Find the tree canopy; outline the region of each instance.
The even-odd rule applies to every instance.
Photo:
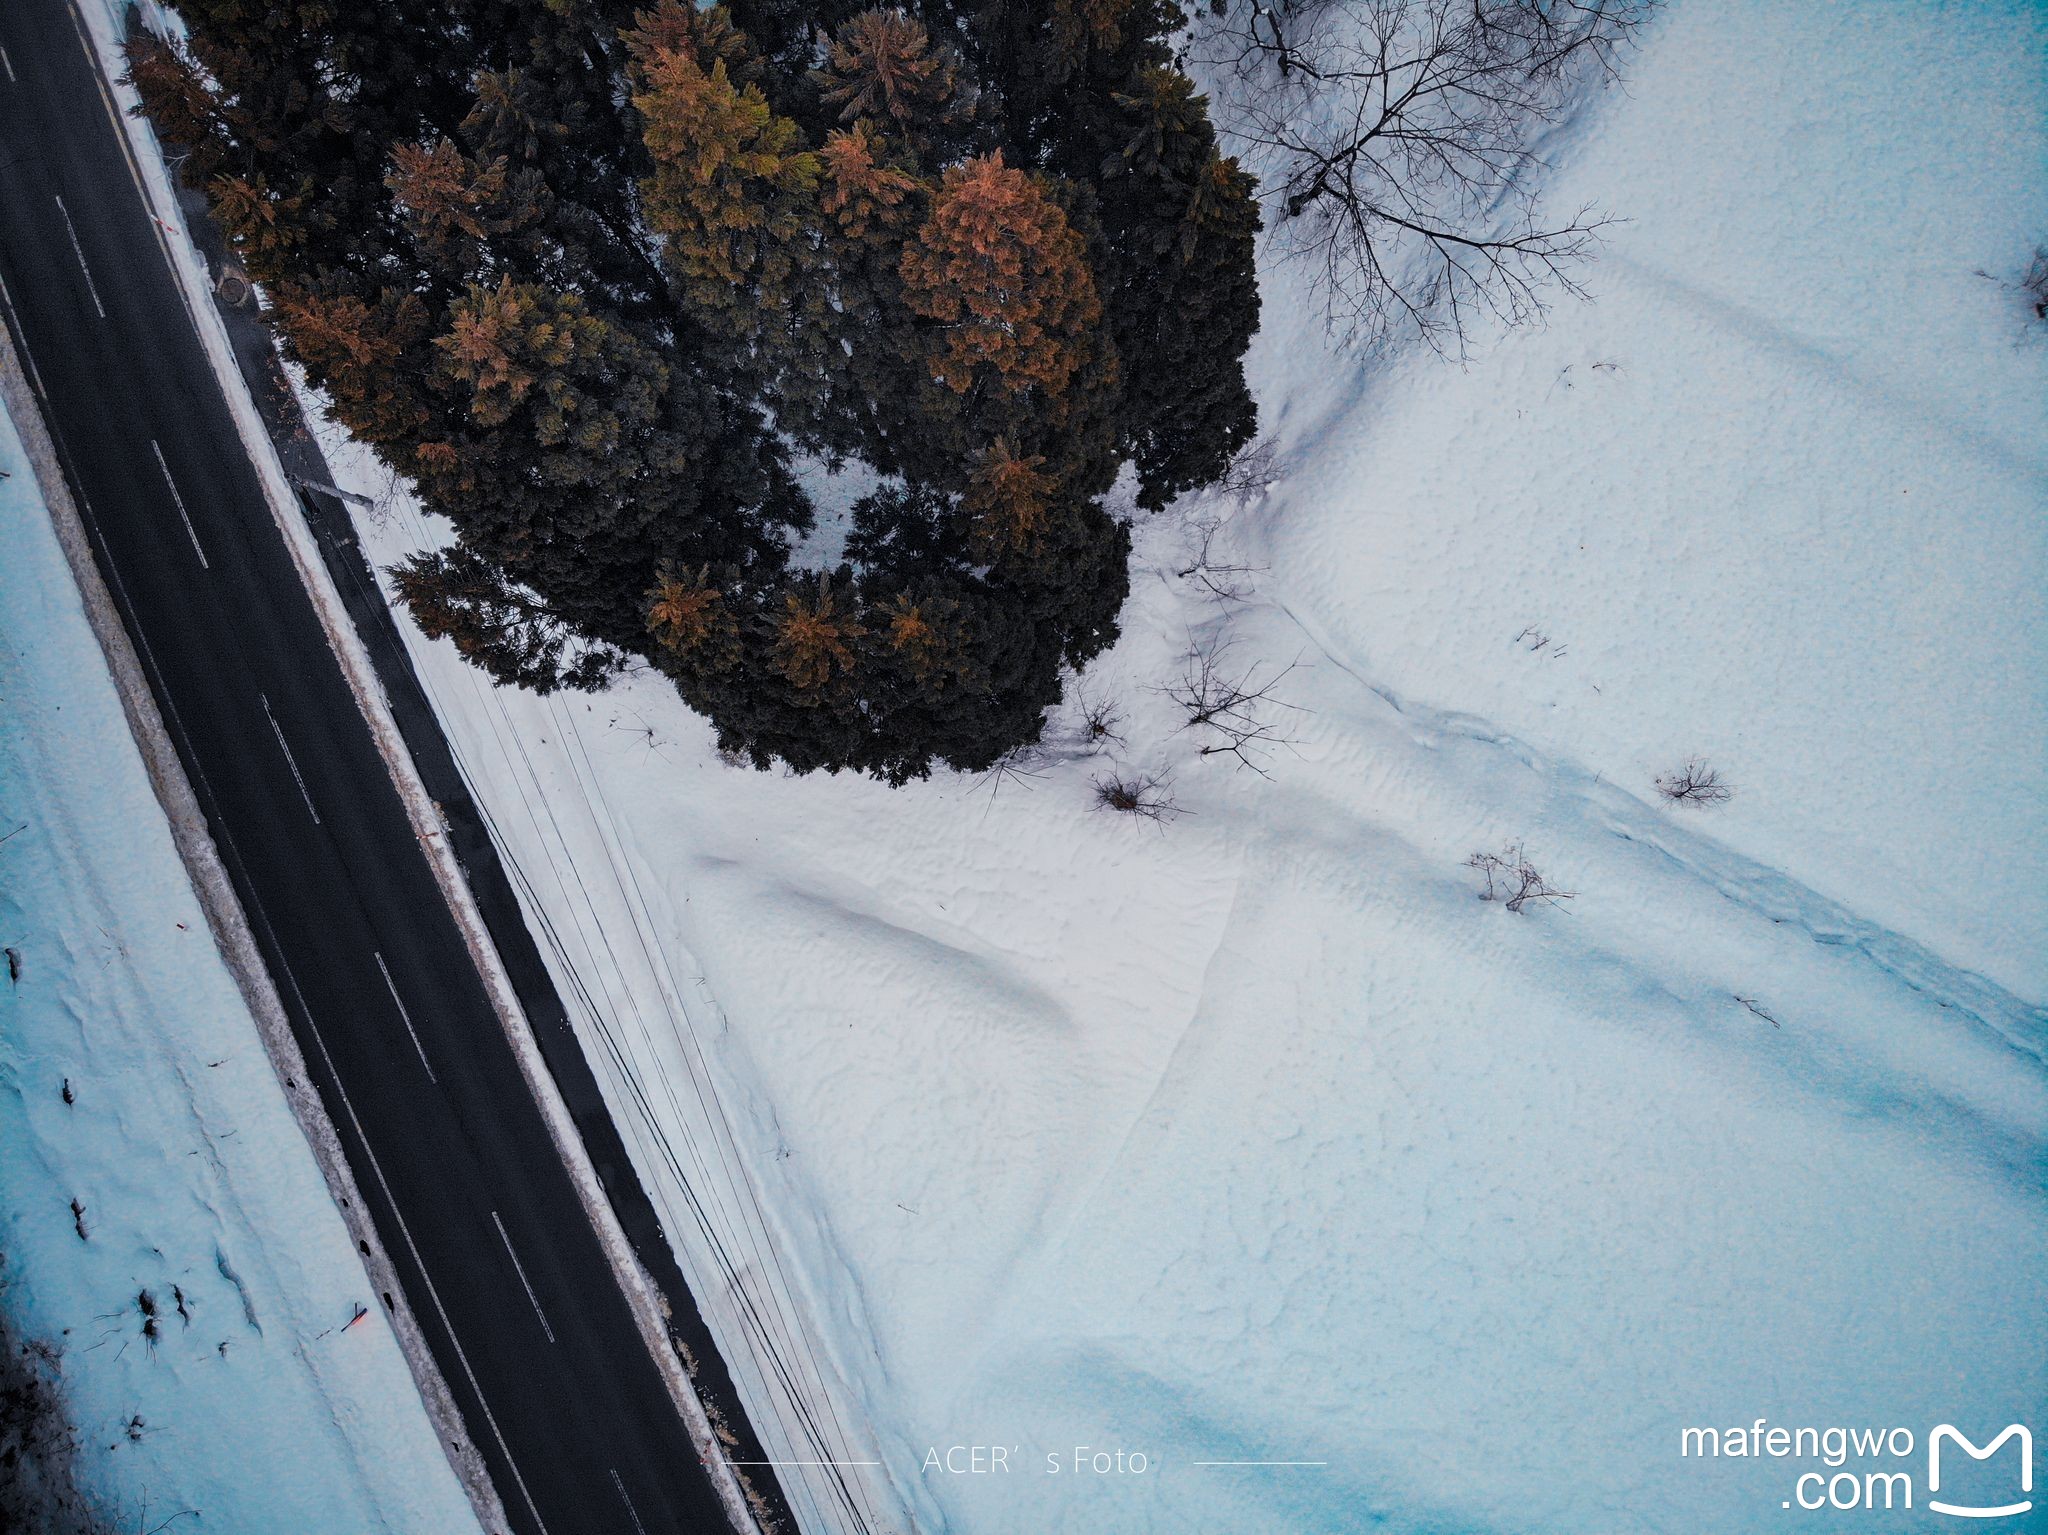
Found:
[[[1182,18],[1163,0],[932,0],[913,11],[765,0],[700,11],[678,0],[635,12],[614,0],[454,0],[432,7],[186,0],[187,43],[141,38],[130,51],[134,82],[268,301],[283,347],[332,398],[337,415],[452,521],[459,544],[393,573],[414,618],[504,681],[537,688],[598,685],[630,654],[661,668],[736,754],[801,770],[854,768],[900,782],[940,763],[978,770],[1036,735],[1063,677],[1113,640],[1128,581],[1129,533],[1103,499],[1127,466],[1146,508],[1216,477],[1256,426],[1240,360],[1257,322],[1252,181],[1218,151],[1206,108],[1166,44]],[[882,487],[852,507],[844,555],[828,570],[799,556],[813,516],[791,465],[852,459],[877,471]]]

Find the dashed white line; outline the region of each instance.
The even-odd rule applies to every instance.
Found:
[[[616,1470],[608,1468],[616,1489],[629,1514],[635,1530],[641,1535],[646,1535],[646,1530]]]
[[[10,83],[19,83],[12,65],[11,60],[4,47],[0,47],[0,64],[4,64]]]
[[[54,200],[66,224],[69,237],[95,307],[102,321],[106,318],[106,314],[73,224],[62,198],[59,194]]]
[[[109,94],[100,61],[75,2],[70,5],[72,20],[93,80],[113,129],[114,137],[122,152],[140,200],[146,210],[154,208],[154,204],[131,145],[125,121]],[[175,276],[179,265],[160,226],[154,230],[167,265]],[[180,300],[197,329],[200,317],[193,309],[183,283],[177,282]],[[152,212],[152,224],[160,223]]]
[[[185,504],[172,476],[157,439],[151,439],[151,446],[160,466],[160,470],[169,488],[193,547],[203,569],[210,570],[210,564],[199,540]]]
[[[512,1263],[539,1321],[543,1331],[552,1346],[555,1342],[555,1337],[515,1251],[510,1241],[509,1236],[497,1212],[493,1209],[491,1216]]]
[[[374,957],[397,1009],[415,1046],[423,1066],[431,1082],[437,1083],[437,1078],[429,1062],[421,1041],[380,951],[372,951]]]
[[[16,351],[24,364],[32,387],[37,396],[47,402],[47,396],[33,358],[23,339],[18,315],[4,281],[0,279],[0,304],[4,304],[9,318],[9,328],[16,341]]]
[[[284,735],[269,706],[266,695],[259,693],[266,716],[314,823],[321,824],[319,815]]]
[[[547,1529],[525,1483],[452,1324],[368,1138],[348,1096],[295,977],[280,953],[279,964],[335,1086],[337,1093],[445,1331],[480,1406],[486,1422],[541,1535],[547,1535]],[[261,917],[275,947],[276,935],[260,907],[254,908]]]
[[[267,914],[252,892],[246,899],[250,914],[261,924],[289,988],[329,1074],[354,1133],[402,1237],[444,1331],[482,1412],[483,1418],[539,1534],[550,1534],[526,1483],[452,1323],[368,1137],[348,1095],[309,1006],[288,963],[284,960],[279,940]],[[187,745],[181,757],[196,778],[207,802],[219,803],[191,747],[191,735],[179,714],[149,642],[141,627],[133,621],[134,605],[117,568],[110,563],[105,567],[128,619],[126,627],[134,637],[142,660],[155,680],[157,696],[162,700],[170,723]],[[82,521],[90,524],[102,549],[106,544],[93,511],[81,491],[77,495]],[[231,835],[223,823],[219,830],[229,855],[238,867],[246,867]],[[23,349],[22,354],[38,393],[43,393],[40,380],[34,378],[34,362]],[[265,695],[259,694],[275,731],[277,727]],[[279,730],[279,741],[289,763],[292,757]],[[11,298],[0,285],[0,298],[12,309]],[[109,101],[108,108],[118,131],[121,125]],[[125,153],[127,148],[125,133],[118,133]],[[74,23],[83,30],[74,8]],[[95,82],[99,83],[98,70],[94,69]],[[104,101],[106,88],[100,84]],[[87,44],[88,59],[93,57]]]

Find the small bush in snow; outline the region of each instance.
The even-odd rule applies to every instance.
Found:
[[[1233,561],[1218,548],[1218,539],[1224,526],[1222,519],[1210,517],[1189,524],[1188,563],[1176,573],[1182,580],[1192,580],[1221,602],[1241,602],[1249,599],[1254,589],[1252,578],[1263,568]]]
[[[161,1333],[157,1304],[154,1296],[147,1288],[143,1288],[137,1297],[136,1306],[142,1317],[141,1332],[149,1352],[153,1358]]]
[[[1184,662],[1182,680],[1160,689],[1186,712],[1184,728],[1208,732],[1213,737],[1199,749],[1202,756],[1227,756],[1269,778],[1264,762],[1272,748],[1291,745],[1291,739],[1281,733],[1272,716],[1275,710],[1301,711],[1275,696],[1277,687],[1298,665],[1298,661],[1261,678],[1258,664],[1240,673],[1226,664],[1228,644],[1211,642],[1192,646]]]
[[[1975,274],[2007,292],[2019,292],[2035,319],[2048,320],[2048,245],[2037,246],[2026,271],[2014,282],[1982,268],[1975,269]]]
[[[1673,803],[1704,808],[1725,803],[1733,797],[1733,787],[1724,781],[1718,770],[1698,759],[1692,759],[1676,771],[1658,777],[1654,782],[1661,795]]]
[[[112,1528],[97,1516],[74,1482],[77,1436],[56,1388],[59,1355],[40,1340],[22,1340],[11,1329],[5,1313],[0,1310],[0,1529],[45,1532],[49,1535],[106,1535]]]
[[[1082,744],[1090,751],[1099,752],[1127,745],[1122,729],[1125,717],[1122,709],[1110,697],[1090,694],[1084,691],[1077,696],[1080,706],[1079,733]]]
[[[1282,477],[1284,470],[1274,439],[1267,436],[1247,446],[1234,457],[1215,487],[1218,492],[1230,496],[1239,511],[1262,497],[1268,489]]]
[[[1134,816],[1163,823],[1184,813],[1172,798],[1167,781],[1163,775],[1131,775],[1114,773],[1097,777],[1093,782],[1096,808]]]
[[[1467,866],[1483,873],[1487,884],[1479,899],[1490,901],[1501,900],[1509,912],[1521,913],[1533,902],[1556,903],[1573,899],[1575,894],[1551,887],[1527,859],[1520,844],[1512,844],[1500,854],[1482,851],[1473,853],[1466,862]]]

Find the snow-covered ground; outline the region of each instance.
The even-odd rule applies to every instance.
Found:
[[[1211,502],[1144,525],[1124,637],[1083,686],[1122,711],[1121,742],[1091,752],[1070,709],[1031,779],[885,787],[731,770],[658,678],[633,678],[602,697],[538,700],[493,689],[439,644],[414,651],[573,994],[590,1053],[776,1456],[880,1463],[783,1469],[809,1531],[1647,1531],[1734,1535],[1799,1524],[1792,1461],[1681,1459],[1683,1426],[1957,1426],[1982,1437],[2048,1403],[2048,919],[2043,617],[2048,338],[2008,287],[2048,228],[2048,34],[2035,8],[1674,4],[1562,159],[1553,197],[1622,214],[1585,305],[1479,348],[1470,366],[1332,355],[1291,271],[1271,271],[1255,373],[1283,475],[1243,512]],[[1210,755],[1166,694],[1190,646],[1227,645],[1226,669],[1279,680],[1270,780]],[[1572,901],[1516,915],[1481,901],[1467,855],[1515,842]],[[381,560],[441,537],[359,453],[340,472],[383,499],[363,530]],[[1224,604],[1182,578],[1193,522],[1219,515],[1254,591]],[[1164,826],[1092,810],[1095,778],[1162,773],[1184,814]],[[1723,770],[1737,795],[1714,811],[1665,806],[1651,781],[1694,756]],[[954,1475],[927,1452],[1003,1446],[1008,1470]],[[1146,1471],[1074,1471],[1075,1448],[1144,1453]]]
[[[0,1303],[17,1335],[53,1354],[60,1395],[79,1433],[78,1482],[114,1528],[343,1535],[476,1531],[477,1525],[428,1419],[399,1349],[192,892],[11,422],[0,416],[0,517],[7,534],[0,603],[0,938],[20,968],[12,985],[0,978]],[[144,1294],[155,1311],[155,1340],[145,1336]],[[370,1314],[347,1328],[359,1302]]]
[[[1739,793],[1711,825],[1715,838],[2027,997],[2048,996],[2048,754],[2039,749],[2048,698],[2041,595],[2048,573],[2048,336],[2014,285],[2048,234],[2048,21],[2039,5],[1821,4],[1674,7],[1548,199],[1566,210],[1590,201],[1624,218],[1590,277],[1597,301],[1481,352],[1463,372],[1421,354],[1361,381],[1342,367],[1305,368],[1317,319],[1306,305],[1269,304],[1256,381],[1294,470],[1246,540],[1273,572],[1265,590],[1385,692],[1467,714],[1639,792],[1692,755],[1721,767]]]

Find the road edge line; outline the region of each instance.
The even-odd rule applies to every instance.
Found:
[[[381,755],[433,873],[475,963],[519,1066],[624,1294],[637,1326],[738,1535],[760,1535],[758,1522],[669,1335],[660,1293],[635,1254],[591,1160],[448,842],[447,829],[405,746],[380,678],[352,622],[240,371],[204,277],[204,264],[186,229],[152,125],[132,112],[141,104],[108,55],[112,39],[87,22],[96,46],[95,63],[107,89],[121,103],[120,128],[140,189],[160,231],[175,231],[177,237],[164,242],[175,279],[299,576]]]
[[[269,1062],[355,1247],[369,1285],[388,1299],[393,1330],[450,1466],[485,1531],[512,1529],[506,1511],[414,1314],[407,1293],[375,1227],[336,1130],[312,1081],[302,1051],[141,665],[138,653],[103,577],[40,406],[21,365],[9,326],[0,322],[0,395],[30,460],[55,532],[171,835],[220,954],[252,1017]]]

